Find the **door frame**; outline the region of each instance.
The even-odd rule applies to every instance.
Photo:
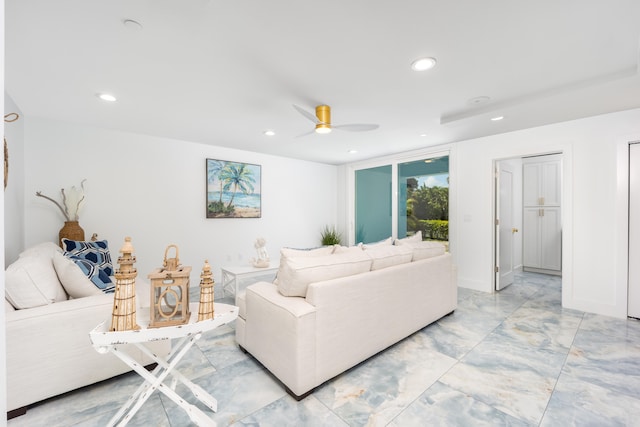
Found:
[[[495,176],[499,162],[508,160],[556,154],[560,155],[562,164],[561,171],[561,205],[563,208],[561,211],[561,220],[563,229],[562,238],[562,270],[563,274],[562,283],[563,307],[566,296],[565,293],[569,288],[572,280],[572,272],[568,270],[566,260],[570,260],[568,252],[572,249],[569,243],[573,237],[568,233],[564,232],[564,227],[567,223],[566,218],[571,212],[570,206],[568,200],[571,196],[571,183],[564,178],[567,176],[567,153],[568,149],[559,149],[544,152],[524,153],[502,158],[494,158],[492,161],[492,211],[492,262],[491,266],[492,276],[492,283],[491,292],[495,294],[497,283],[495,269],[498,264],[499,256],[498,250],[499,246],[497,241],[498,235],[495,224],[499,216],[497,211],[499,192],[496,186],[496,180]]]
[[[615,260],[616,264],[615,269],[615,288],[616,288],[614,305],[617,307],[624,307],[625,317],[628,317],[629,264],[629,175],[630,171],[629,164],[630,158],[629,153],[630,145],[640,143],[640,134],[619,138],[617,145],[617,165],[616,190],[617,188],[616,200],[615,221],[617,225],[616,230],[617,243],[615,249],[616,253]]]

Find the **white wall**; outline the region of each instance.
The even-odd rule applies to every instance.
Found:
[[[455,147],[457,167],[457,200],[458,212],[455,220],[458,225],[455,259],[458,267],[459,286],[490,292],[492,287],[491,254],[492,230],[492,161],[498,159],[561,151],[563,155],[563,303],[565,307],[619,317],[626,317],[626,299],[620,297],[627,289],[621,289],[616,257],[627,256],[614,250],[617,242],[615,209],[617,198],[618,141],[626,135],[640,133],[640,109],[627,111],[460,142]]]
[[[5,139],[7,143],[9,156],[9,169],[8,184],[4,192],[4,230],[5,266],[17,259],[19,250],[24,243],[24,147],[24,124],[25,120],[21,111],[10,97],[5,93],[4,108],[5,114],[16,113],[21,117],[16,121],[5,124]]]
[[[625,189],[625,142],[640,139],[640,109],[621,112],[459,142],[450,146],[450,248],[456,265],[459,286],[492,293],[493,283],[493,166],[496,160],[515,158],[531,155],[563,152],[563,158],[563,293],[563,307],[618,317],[626,317],[626,262]],[[352,227],[353,210],[349,208],[349,201],[342,201],[340,224],[344,227]],[[353,171],[359,164],[341,166],[340,186],[349,187]],[[399,155],[367,161],[373,166],[404,156]],[[438,150],[437,146],[425,150]]]
[[[63,216],[51,202],[34,196],[38,190],[51,197],[60,198],[59,188],[77,185],[86,178],[86,203],[80,214],[80,223],[87,239],[95,232],[108,241],[115,256],[125,237],[130,235],[136,252],[139,276],[145,276],[155,268],[161,267],[165,249],[171,243],[179,246],[181,264],[192,266],[191,286],[197,286],[203,262],[207,258],[214,269],[216,282],[220,280],[220,266],[244,264],[257,255],[253,245],[257,236],[265,237],[270,258],[277,263],[280,246],[307,247],[320,245],[320,232],[324,225],[336,223],[337,201],[337,167],[328,165],[194,143],[83,126],[45,119],[27,117],[25,123],[25,246],[44,241],[56,241],[58,232],[63,224]],[[205,162],[206,158],[252,163],[262,165],[262,219],[205,219]]]

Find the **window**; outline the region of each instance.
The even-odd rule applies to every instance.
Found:
[[[354,177],[354,230],[355,243],[369,243],[379,241],[392,236],[400,238],[422,231],[424,240],[433,240],[448,241],[449,197],[449,155],[441,155],[403,162],[392,162],[379,166],[354,170]]]
[[[397,234],[399,239],[422,230],[423,240],[433,240],[448,241],[449,197],[449,156],[444,156],[398,164],[398,221]]]

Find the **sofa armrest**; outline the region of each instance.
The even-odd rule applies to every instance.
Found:
[[[301,395],[316,385],[316,361],[315,328],[316,308],[301,297],[285,297],[278,292],[276,285],[266,282],[259,282],[246,288],[246,320],[244,348],[248,351],[296,394]]]
[[[65,313],[74,312],[80,309],[94,307],[101,307],[113,303],[113,294],[103,294],[101,295],[95,295],[76,299],[72,299],[51,304],[26,309],[11,311],[6,314],[7,329],[12,322],[18,322],[30,319],[45,317],[51,321],[51,316],[67,315]]]
[[[113,305],[113,294],[104,294],[64,301],[44,306],[14,311],[6,313],[7,410],[12,410],[128,371],[131,369],[116,357],[110,354],[100,354],[93,348],[88,333],[102,322],[110,322]],[[166,355],[170,351],[171,341],[152,342],[149,346],[156,354]],[[145,364],[151,362],[148,357],[143,357],[135,347],[126,346],[126,351]]]

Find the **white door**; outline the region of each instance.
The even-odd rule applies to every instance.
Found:
[[[501,290],[513,283],[514,258],[513,241],[513,233],[518,231],[513,226],[513,170],[511,166],[505,162],[499,162],[497,169],[496,180],[497,195],[496,200],[497,205],[496,210],[498,215],[496,227],[496,258],[497,262],[496,281],[496,290]]]
[[[628,316],[638,318],[640,318],[640,144],[631,144],[629,147],[629,244],[628,263],[629,267],[628,278]]]

